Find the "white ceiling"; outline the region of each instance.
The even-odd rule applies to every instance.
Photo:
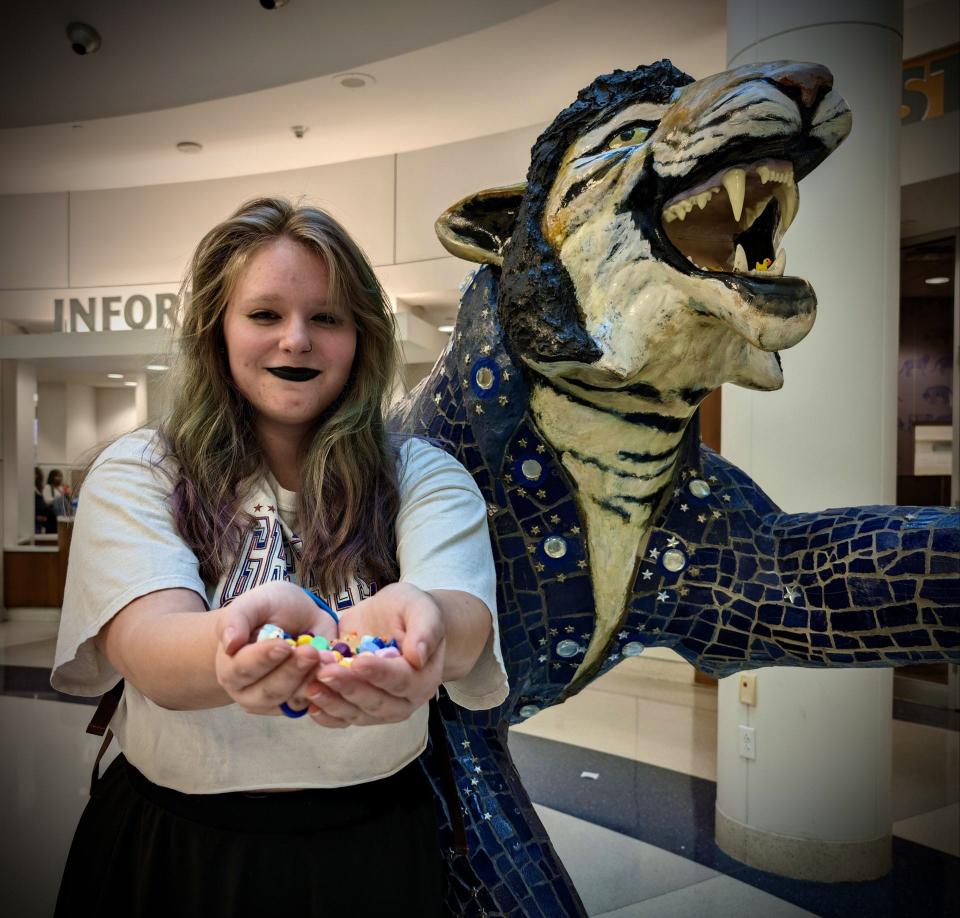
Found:
[[[0,80],[19,89],[0,98],[0,128],[91,120],[178,107],[285,85],[320,76],[353,70],[363,64],[403,54],[482,29],[548,4],[551,0],[486,0],[482,3],[420,0],[414,4],[385,0],[293,0],[283,7],[269,12],[256,0],[85,0],[81,3],[49,0],[42,2],[9,2],[4,4],[5,33],[13,37],[0,60]],[[103,42],[93,55],[79,56],[72,51],[67,34],[68,23],[79,20],[95,28]]]
[[[125,4],[102,0],[62,2],[4,4],[5,17],[13,14],[0,71],[4,86],[17,87],[0,120],[0,131],[0,194],[71,191],[188,181],[299,168],[418,149],[548,121],[599,73],[667,57],[696,77],[722,70],[725,62],[725,0],[628,0],[489,2],[355,0],[351,3],[293,0],[276,12],[262,11],[257,0],[143,0]],[[64,30],[73,18],[84,18],[101,32],[104,42],[98,53],[80,58],[71,51]],[[346,69],[369,73],[377,82],[363,89],[345,89],[331,76]],[[185,140],[204,144],[202,154],[177,153],[174,145]],[[310,129],[299,141],[289,129],[302,124]]]

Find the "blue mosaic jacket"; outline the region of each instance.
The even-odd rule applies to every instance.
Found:
[[[718,676],[761,665],[886,666],[937,660],[960,661],[960,600],[957,575],[960,546],[957,511],[937,508],[865,507],[786,515],[743,472],[695,440],[679,469],[671,496],[659,513],[637,570],[624,617],[594,669],[571,683],[594,629],[594,604],[585,534],[571,478],[529,417],[526,376],[503,346],[496,314],[496,278],[491,268],[482,268],[464,295],[458,329],[434,370],[401,408],[393,423],[402,430],[430,437],[458,458],[473,475],[487,503],[498,578],[498,617],[511,694],[500,708],[470,713],[444,700],[441,707],[470,845],[468,859],[447,848],[452,878],[450,909],[455,914],[579,915],[583,909],[519,781],[506,746],[506,727],[570,696],[621,660],[652,645],[669,646],[705,673]],[[440,750],[432,748],[425,761],[439,793]],[[444,833],[449,844],[451,827],[444,813]]]

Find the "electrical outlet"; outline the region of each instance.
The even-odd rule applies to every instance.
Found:
[[[752,673],[747,673],[739,675],[739,699],[740,703],[750,706],[756,705],[756,694],[757,690],[756,681],[756,674]]]
[[[756,745],[755,728],[743,725],[739,725],[738,729],[739,733],[739,755],[745,759],[756,760]]]

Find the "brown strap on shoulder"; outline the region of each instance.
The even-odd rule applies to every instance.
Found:
[[[429,729],[434,755],[438,764],[439,775],[454,837],[454,849],[457,854],[467,856],[469,851],[463,815],[454,777],[448,743],[437,701],[434,697],[429,703]]]
[[[101,760],[112,740],[113,734],[108,726],[116,710],[123,692],[124,684],[122,679],[116,685],[103,695],[86,729],[87,733],[105,737],[96,756],[91,775],[90,791],[91,797],[99,779],[99,768]]]

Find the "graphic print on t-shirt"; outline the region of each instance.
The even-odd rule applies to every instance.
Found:
[[[277,515],[260,513],[266,505],[257,503],[254,508],[254,525],[246,536],[237,557],[223,582],[219,598],[219,605],[223,607],[243,593],[269,581],[291,579],[289,567],[295,569],[294,558],[287,559],[281,522]],[[267,507],[268,511],[275,511],[272,505]]]
[[[249,508],[255,522],[245,537],[238,555],[219,588],[219,606],[224,607],[243,593],[267,582],[279,580],[292,581],[314,592],[312,583],[299,583],[298,570],[302,557],[302,539],[286,529],[274,505],[258,501]],[[352,583],[322,598],[338,613],[375,593],[377,589],[376,583],[355,575]]]

